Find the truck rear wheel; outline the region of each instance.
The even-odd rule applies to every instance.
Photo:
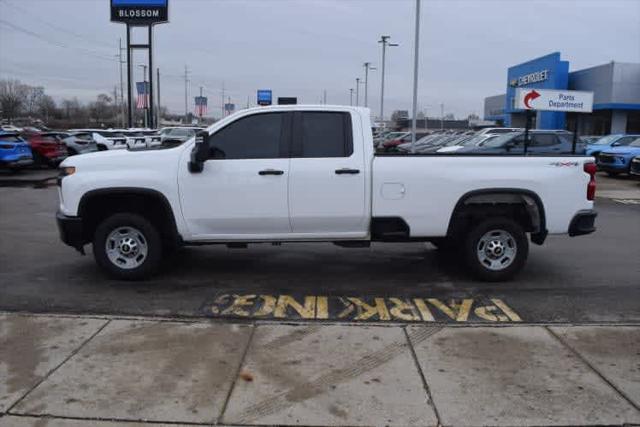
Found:
[[[152,223],[138,214],[126,213],[118,213],[108,217],[99,224],[94,234],[93,247],[94,256],[98,265],[112,277],[124,280],[139,280],[150,276],[158,270],[162,256],[162,241],[159,233]]]
[[[478,223],[470,229],[462,246],[467,265],[474,276],[481,280],[488,281],[502,281],[510,279],[522,269],[528,256],[528,241],[526,233],[519,224],[509,218],[493,218]]]

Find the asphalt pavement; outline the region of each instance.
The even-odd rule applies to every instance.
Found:
[[[279,319],[310,321],[322,320],[431,323],[467,323],[578,324],[599,323],[640,324],[640,182],[627,179],[610,179],[599,175],[600,196],[595,205],[599,213],[596,233],[582,237],[550,236],[544,246],[532,245],[528,264],[515,280],[503,283],[483,283],[472,280],[462,269],[455,258],[445,260],[431,245],[422,243],[374,244],[369,248],[348,249],[325,244],[250,245],[248,249],[230,249],[225,246],[188,247],[166,260],[162,273],[152,280],[140,282],[121,282],[105,278],[95,265],[90,250],[84,257],[59,241],[54,219],[57,202],[57,188],[0,187],[0,310],[39,313],[105,314],[198,318]]]

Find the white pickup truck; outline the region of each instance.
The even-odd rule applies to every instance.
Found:
[[[507,280],[522,268],[528,255],[528,235],[535,244],[542,244],[548,234],[580,235],[594,232],[595,165],[591,157],[572,156],[510,155],[374,154],[369,109],[351,107],[290,105],[247,109],[221,120],[180,146],[139,151],[117,150],[70,157],[62,163],[59,181],[60,202],[57,220],[62,240],[82,253],[85,244],[92,243],[96,262],[113,277],[138,280],[156,272],[165,253],[181,245],[224,244],[235,247],[259,242],[332,242],[343,247],[363,247],[373,242],[428,241],[458,256],[480,280]]]

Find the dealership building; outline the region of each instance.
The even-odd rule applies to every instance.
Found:
[[[514,108],[514,97],[517,88],[591,91],[594,95],[592,113],[571,113],[539,111],[535,116],[532,127],[540,129],[565,129],[574,130],[577,122],[580,135],[596,135],[614,133],[640,133],[640,64],[613,62],[577,71],[569,72],[569,62],[561,59],[559,51],[508,68],[507,74],[506,93],[485,98],[484,107],[484,119],[493,121],[506,127],[525,127],[525,111]]]

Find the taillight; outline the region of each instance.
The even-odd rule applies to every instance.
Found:
[[[588,173],[590,176],[590,180],[587,186],[587,200],[593,201],[595,197],[596,187],[596,181],[595,176],[597,169],[596,163],[589,162],[584,164],[583,168],[584,172]]]

